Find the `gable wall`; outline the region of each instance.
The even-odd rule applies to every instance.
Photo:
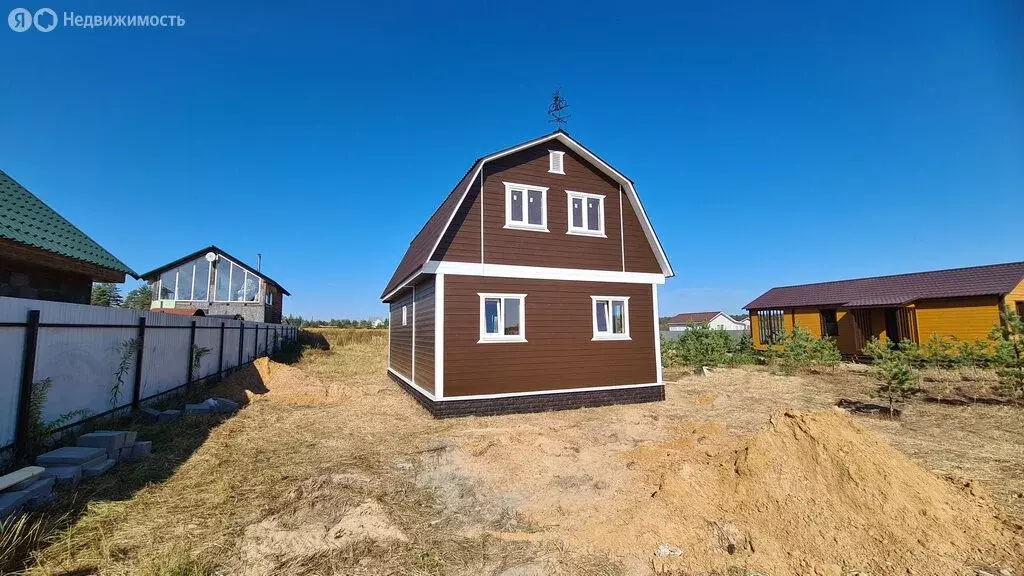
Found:
[[[621,192],[621,202],[624,217],[620,223],[620,186],[559,142],[550,141],[485,164],[483,171],[484,186],[481,217],[480,181],[474,181],[463,204],[431,259],[461,262],[483,262],[496,264],[602,270],[623,271],[623,248],[625,248],[625,272],[661,273],[661,268],[625,192]],[[505,229],[505,182],[547,187],[547,232]],[[568,235],[568,198],[565,190],[605,195],[605,238]],[[549,173],[548,150],[564,150],[564,175]],[[483,222],[483,252],[481,256],[481,222]]]
[[[1005,296],[1004,301],[1004,305],[1007,306],[1011,309],[1015,309],[1017,302],[1024,302],[1024,281],[1023,281],[1015,287],[1012,291]]]

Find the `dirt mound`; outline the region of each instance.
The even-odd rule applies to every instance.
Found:
[[[800,414],[789,412],[773,416],[767,428],[750,438],[724,443],[718,449],[678,452],[665,445],[635,450],[635,461],[649,474],[657,476],[658,486],[651,499],[670,510],[691,517],[686,532],[678,534],[690,560],[678,561],[683,566],[718,569],[740,563],[774,574],[860,570],[886,574],[968,574],[971,564],[1019,563],[1020,542],[997,520],[993,508],[917,465],[846,416],[837,412]]]

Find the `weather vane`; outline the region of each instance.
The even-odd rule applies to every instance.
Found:
[[[560,88],[554,91],[552,95],[552,102],[549,106],[547,111],[548,115],[552,117],[549,121],[558,124],[560,128],[562,125],[566,124],[571,115],[564,112],[570,107],[567,102],[560,94]]]

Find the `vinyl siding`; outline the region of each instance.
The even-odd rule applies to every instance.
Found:
[[[429,276],[423,281],[416,285],[415,294],[415,315],[416,319],[414,332],[415,344],[415,361],[414,380],[416,384],[433,393],[435,376],[434,367],[435,313],[435,282],[433,276]]]
[[[389,344],[389,367],[407,378],[411,378],[412,372],[412,346],[413,322],[412,289],[406,289],[390,303]],[[407,325],[402,325],[402,306],[408,306],[407,319]]]
[[[990,297],[925,300],[916,303],[918,331],[919,337],[922,342],[930,338],[933,333],[945,337],[953,336],[962,340],[981,340],[986,339],[991,329],[999,323],[998,298],[993,296]]]
[[[548,142],[486,164],[483,169],[484,188],[481,200],[479,179],[474,181],[464,202],[431,259],[461,262],[483,262],[496,264],[621,271],[625,271],[660,273],[661,268],[626,194],[622,193],[623,220],[620,224],[620,186],[559,142]],[[505,182],[547,187],[547,232],[528,230],[505,229]],[[569,218],[567,190],[604,195],[605,238],[567,234]],[[548,150],[564,150],[564,175],[548,173]],[[482,251],[481,255],[481,221],[483,225]]]
[[[652,285],[445,276],[445,347],[444,384],[446,397],[620,385],[653,383],[657,380]],[[525,343],[479,343],[480,303],[478,292],[515,293],[527,294],[525,301]],[[593,341],[592,295],[629,297],[629,325],[632,341]]]

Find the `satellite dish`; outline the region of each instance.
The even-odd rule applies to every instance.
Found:
[[[205,255],[205,259],[209,262],[214,263],[217,259],[217,255],[213,252],[209,252]]]

